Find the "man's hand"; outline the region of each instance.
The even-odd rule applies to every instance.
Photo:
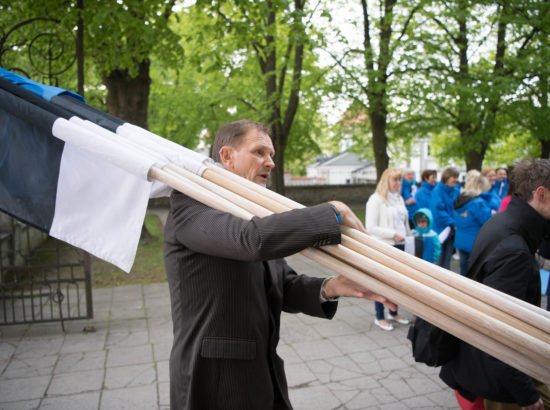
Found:
[[[352,210],[348,206],[342,202],[338,201],[329,201],[336,207],[340,213],[342,218],[341,224],[354,228],[364,233],[367,233],[362,223]]]
[[[382,303],[393,311],[397,311],[397,306],[385,297],[377,294],[352,281],[344,276],[340,275],[328,280],[325,285],[325,294],[328,299],[339,296],[361,298]]]
[[[539,400],[531,405],[527,406],[521,407],[522,410],[544,410],[544,404],[541,398],[539,398]]]

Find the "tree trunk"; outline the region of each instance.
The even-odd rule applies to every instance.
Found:
[[[389,157],[387,153],[387,147],[388,141],[386,133],[386,118],[384,114],[377,110],[371,110],[370,117],[371,115],[373,149],[377,176],[377,180],[379,180],[384,170],[388,168],[389,164]]]
[[[108,74],[103,74],[103,82],[108,89],[106,103],[109,113],[123,120],[146,129],[148,128],[148,101],[149,97],[151,80],[149,72],[150,62],[148,59],[138,63],[138,73],[136,77],[131,77],[128,69],[118,69],[114,70]]]
[[[103,74],[103,82],[107,88],[107,93],[106,104],[110,114],[127,122],[146,129],[148,128],[148,103],[151,81],[149,71],[150,63],[149,59],[138,63],[138,75],[135,77],[131,77],[127,69],[118,69],[114,70],[107,75]],[[147,229],[145,223],[142,226],[141,239],[147,241],[153,237]]]

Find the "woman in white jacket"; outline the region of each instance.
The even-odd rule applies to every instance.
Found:
[[[403,250],[405,237],[410,235],[407,210],[405,206],[404,201],[400,194],[400,189],[402,178],[402,172],[394,168],[389,168],[384,171],[376,188],[375,193],[370,196],[366,205],[366,219],[365,224],[367,232],[373,236],[383,241],[399,248]],[[391,311],[387,320],[384,315],[384,305],[375,301],[376,318],[373,322],[383,330],[393,330],[393,325],[388,321],[395,321],[402,324],[408,324],[409,320],[399,315],[397,311]]]

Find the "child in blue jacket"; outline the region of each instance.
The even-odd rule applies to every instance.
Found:
[[[433,263],[438,261],[441,251],[441,246],[438,234],[432,229],[433,219],[431,211],[426,208],[422,208],[413,213],[413,219],[414,229],[410,231],[414,238],[414,251],[416,256]]]

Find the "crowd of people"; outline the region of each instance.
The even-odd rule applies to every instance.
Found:
[[[457,252],[460,260],[460,274],[537,306],[541,304],[541,284],[539,270],[550,256],[550,160],[526,161],[516,163],[513,179],[509,180],[507,168],[468,170],[463,183],[459,183],[459,171],[453,167],[444,168],[437,183],[437,170],[423,170],[420,183],[415,183],[414,171],[391,168],[385,170],[376,188],[376,192],[368,198],[366,207],[365,226],[368,233],[398,248],[449,269],[452,256]],[[550,401],[550,387],[536,380],[467,343],[460,341],[459,354],[441,367],[440,378],[453,389],[462,410],[543,409]],[[386,320],[383,315],[383,307],[377,305],[375,324],[383,330],[393,330],[389,321],[398,317],[396,309]]]

